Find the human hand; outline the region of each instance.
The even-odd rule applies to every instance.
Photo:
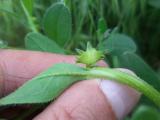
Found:
[[[131,88],[112,81],[107,81],[95,79],[93,80],[88,80],[79,82],[73,85],[68,89],[55,101],[50,104],[44,111],[34,118],[34,120],[79,120],[110,120],[121,119],[127,114],[128,114],[137,102],[139,98],[140,94]],[[11,50],[0,50],[0,89],[1,87],[0,93],[2,97],[8,94],[13,91],[27,81],[41,72],[45,70],[54,64],[62,62],[75,63],[75,56],[69,56],[54,54],[38,52],[25,51]],[[97,64],[100,66],[107,66],[102,60]],[[128,72],[128,71],[129,70],[122,70]]]

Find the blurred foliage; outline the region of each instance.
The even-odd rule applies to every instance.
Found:
[[[132,116],[130,120],[160,120],[160,115],[158,110],[152,107],[147,106],[143,105],[142,105],[138,107]]]
[[[132,37],[135,40],[139,47],[139,52],[148,62],[153,67],[157,69],[160,64],[159,57],[160,59],[159,49],[160,51],[160,21],[159,23],[160,15],[160,4],[159,0],[117,0],[64,0],[64,1],[71,11],[72,17],[72,26],[73,30],[72,34],[72,38],[67,48],[72,49],[79,47],[85,48],[86,41],[91,41],[92,45],[97,45],[98,37],[97,31],[98,23],[99,18],[103,18],[107,27],[112,29],[118,27],[119,33],[125,33]],[[24,37],[29,31],[25,15],[24,14],[19,0],[0,0],[0,39],[6,41],[10,46],[19,47],[24,47]],[[51,4],[61,0],[35,0],[33,11],[37,24],[42,25],[42,18],[45,11]],[[43,32],[42,27],[39,27],[39,30]]]

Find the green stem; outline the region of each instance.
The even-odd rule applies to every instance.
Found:
[[[133,88],[142,93],[155,103],[156,105],[160,107],[160,92],[159,92],[154,88],[143,80],[136,76],[125,73],[121,71],[108,68],[100,68],[98,69],[94,69],[90,70],[89,75],[88,73],[88,77],[95,78],[93,77],[104,79],[114,80],[120,83],[125,84]]]
[[[155,103],[159,108],[160,106],[160,92],[159,92],[154,88],[146,82],[138,77],[133,75],[131,75],[127,73],[125,73],[121,71],[109,68],[93,68],[89,69],[85,72],[81,73],[81,72],[62,73],[58,74],[53,74],[56,76],[69,75],[74,76],[78,76],[83,78],[86,77],[86,79],[97,78],[104,79],[113,80],[118,82],[129,86],[133,88],[142,93]],[[44,75],[43,77],[45,77]]]
[[[22,0],[20,0],[22,7],[27,18],[30,29],[34,32],[38,32],[38,31],[35,24],[34,23],[34,22],[31,15],[29,13],[23,3]]]

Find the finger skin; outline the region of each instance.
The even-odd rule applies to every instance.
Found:
[[[1,65],[0,66],[0,98],[2,96],[3,84],[2,85],[4,78],[3,77],[3,73]]]
[[[75,56],[71,55],[63,55],[40,52],[38,52],[19,50],[0,50],[0,86],[0,95],[2,96],[6,95],[14,90],[23,84],[23,83],[37,75],[41,72],[52,66],[54,64],[63,62],[70,63],[75,63],[76,59]],[[104,62],[100,61],[99,65],[106,65]]]
[[[119,83],[117,83],[113,81],[105,80],[107,82],[104,84],[106,88],[107,86],[107,91],[102,88],[102,83],[104,83],[104,80],[100,80],[99,79],[95,80],[88,80],[79,82],[75,84],[65,91],[57,100],[53,102],[41,113],[33,120],[86,120],[116,120],[116,119],[120,120],[124,118],[131,110],[136,104],[137,103],[140,96],[140,94],[132,88],[129,87]],[[129,73],[131,73],[131,72],[125,69],[119,69],[122,71]]]
[[[0,53],[0,62],[1,68],[3,72],[3,94],[7,94],[14,90],[21,85],[27,80],[30,79],[38,74],[49,67],[53,64],[60,62],[70,62],[70,63],[74,62],[74,58],[71,56],[63,56],[55,54],[44,53],[40,52],[21,51],[15,50],[1,50]]]
[[[100,89],[98,84],[99,84],[98,80],[85,80],[87,81],[82,81],[75,84],[65,91],[56,101],[51,103],[44,111],[35,118],[33,119],[36,120],[116,120],[115,116],[110,105],[104,96],[104,95]]]

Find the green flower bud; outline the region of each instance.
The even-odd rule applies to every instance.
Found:
[[[86,65],[88,67],[92,67],[100,60],[104,58],[104,55],[102,51],[99,51],[94,48],[88,43],[87,45],[87,49],[88,50],[84,51],[78,49],[77,51],[79,54],[77,57],[77,63],[81,63]]]

